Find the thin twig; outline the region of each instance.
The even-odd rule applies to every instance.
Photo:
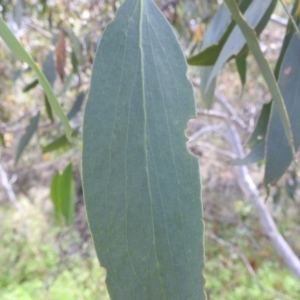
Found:
[[[2,167],[0,163],[0,174],[2,185],[9,199],[17,209],[20,213],[23,213],[23,209],[16,196],[12,187],[12,186],[9,181],[8,178],[7,174],[3,167]]]
[[[237,117],[231,117],[221,112],[219,112],[214,110],[210,110],[204,111],[206,110],[197,109],[197,116],[206,116],[214,118],[232,122],[238,126],[245,131],[249,133],[249,129],[248,129],[246,124],[244,121]]]
[[[196,141],[199,137],[205,133],[212,131],[219,131],[225,125],[221,124],[217,124],[219,125],[209,125],[201,128],[192,134],[189,138],[187,145],[189,145]]]
[[[272,14],[271,17],[271,21],[273,21],[273,22],[282,26],[285,27],[287,26],[288,22],[287,20],[278,16],[279,15]]]
[[[200,148],[206,148],[224,156],[229,157],[231,159],[235,159],[237,158],[235,154],[232,152],[221,149],[209,143],[206,143],[201,141],[197,141],[194,145],[194,146],[198,146]]]
[[[225,246],[236,253],[244,264],[252,278],[259,287],[266,292],[267,292],[278,298],[288,300],[292,300],[294,299],[281,293],[275,290],[265,287],[259,280],[253,268],[246,257],[242,252],[242,251],[235,246],[231,243],[222,239],[210,231],[205,231],[205,236],[215,241],[220,244]]]
[[[266,234],[272,242],[275,248],[286,264],[296,277],[300,280],[300,261],[298,257],[287,242],[283,237],[278,230],[276,225],[272,217],[264,203],[263,199],[259,196],[259,192],[254,182],[249,173],[247,166],[236,166],[235,168],[237,175],[237,179],[240,187],[245,194],[249,196],[258,213],[262,227],[263,227]],[[237,157],[244,157],[244,152],[240,137],[235,127],[228,121],[227,126],[229,138],[232,148]],[[232,110],[227,100],[224,96],[218,97],[221,95],[216,95],[215,94],[216,98],[226,111],[228,112]]]

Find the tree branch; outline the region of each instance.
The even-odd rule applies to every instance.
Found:
[[[240,187],[245,194],[249,196],[258,213],[260,220],[260,222],[266,234],[272,242],[275,248],[286,264],[296,277],[300,280],[300,261],[298,257],[287,242],[279,232],[275,223],[264,202],[259,195],[259,192],[253,180],[250,176],[247,166],[236,166],[235,170],[237,174],[237,179]],[[240,138],[235,127],[229,122],[227,122],[227,126],[229,138],[233,151],[240,158],[244,157],[244,152]],[[234,112],[225,97],[219,94],[214,94],[217,100],[228,113],[233,114]]]

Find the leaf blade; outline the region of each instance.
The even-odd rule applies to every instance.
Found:
[[[18,59],[22,60],[28,64],[36,74],[40,83],[42,86],[54,112],[60,119],[64,127],[67,136],[70,141],[72,140],[71,134],[72,130],[68,121],[48,81],[44,75],[36,64],[20,43],[7,26],[0,15],[0,35],[9,48]]]
[[[285,104],[290,121],[294,139],[294,147],[296,152],[300,145],[300,139],[299,130],[300,126],[299,117],[299,109],[300,111],[299,98],[300,74],[299,75],[300,61],[299,57],[300,45],[300,40],[297,34],[294,33],[285,53],[281,67],[278,81],[279,87],[283,96]],[[278,108],[272,105],[270,121],[266,143],[266,164],[264,180],[265,184],[273,184],[277,182],[287,169],[293,160],[293,153],[285,134],[285,131],[281,122],[281,116],[279,115]]]
[[[238,24],[241,31],[261,70],[263,76],[267,84],[275,105],[279,113],[281,121],[283,125],[286,136],[294,156],[295,151],[294,148],[293,135],[289,118],[281,93],[278,86],[274,75],[270,68],[268,63],[261,51],[255,32],[249,25],[246,20],[242,16],[236,3],[228,0],[224,0],[237,24]],[[259,3],[252,2],[252,5],[256,4],[259,7]]]
[[[112,299],[205,299],[202,274],[203,264],[203,229],[201,204],[199,200],[200,186],[197,161],[187,151],[185,143],[186,139],[183,132],[187,121],[195,111],[195,107],[192,88],[186,77],[186,64],[178,43],[171,28],[152,1],[126,0],[119,10],[113,22],[109,24],[104,33],[94,61],[93,73],[90,92],[85,111],[83,135],[83,186],[89,221],[99,260],[107,270],[107,286]],[[106,245],[105,249],[100,245]]]
[[[39,120],[40,114],[40,112],[38,112],[36,116],[32,117],[27,127],[26,128],[25,132],[22,136],[18,144],[16,152],[15,161],[15,165],[16,165],[24,150],[28,144],[37,128]]]

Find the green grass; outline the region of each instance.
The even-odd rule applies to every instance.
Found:
[[[80,240],[76,230],[72,229],[66,234],[60,236],[61,228],[55,226],[49,203],[38,204],[30,203],[26,198],[22,202],[25,213],[24,217],[10,205],[0,205],[0,233],[1,239],[0,262],[1,269],[0,276],[0,300],[7,300],[103,300],[109,300],[104,283],[105,275],[96,258],[90,241],[86,248],[94,255],[89,257],[81,255],[79,251],[62,256],[58,254],[59,240],[63,247],[68,249],[72,243],[76,245]],[[210,300],[268,300],[279,299],[261,289],[252,278],[236,253],[230,249],[210,239],[206,239],[206,289]],[[258,250],[253,246],[246,234],[239,232],[235,226],[222,224],[211,224],[207,222],[206,227],[211,230],[216,230],[217,235],[228,241],[234,241],[237,237],[235,244],[249,260],[255,262],[255,268],[258,279],[266,288],[274,289],[296,300],[300,298],[300,284],[294,276],[280,260],[269,242],[264,238],[257,236],[253,236],[259,246]]]
[[[42,207],[38,205],[32,205],[26,199],[22,203],[25,207],[25,215],[22,216],[11,207],[0,205],[0,220],[1,224],[0,231],[1,240],[0,261],[1,270],[0,275],[0,299],[3,300],[75,300],[99,299],[107,300],[108,298],[104,282],[105,275],[98,262],[93,251],[92,245],[88,246],[93,255],[90,257],[83,256],[76,250],[71,254],[59,255],[58,250],[58,234],[61,229],[54,225],[52,217],[42,212]],[[65,246],[71,247],[72,243],[76,246],[79,238],[75,230],[71,229],[70,233],[61,237]]]

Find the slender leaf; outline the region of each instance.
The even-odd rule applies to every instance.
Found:
[[[293,154],[294,154],[293,134],[291,128],[291,126],[287,112],[283,99],[273,73],[272,72],[268,63],[261,51],[257,38],[255,31],[251,28],[245,19],[243,18],[235,1],[225,0],[225,2],[232,14],[232,16],[235,20],[239,27],[241,32],[246,40],[249,47],[260,68],[266,82],[268,86],[274,102],[279,113],[281,121],[283,125],[286,137],[287,137],[289,145]],[[262,3],[257,0],[253,0],[246,13],[248,12],[252,4],[261,7]],[[258,11],[254,10],[249,11],[252,13]]]
[[[44,93],[44,99],[46,110],[48,117],[53,124],[54,120],[52,109],[50,104],[46,95]]]
[[[67,135],[62,135],[49,144],[45,146],[42,146],[42,153],[45,153],[54,151],[64,147],[66,147],[70,145],[70,143],[66,136]]]
[[[207,83],[211,73],[213,67],[209,66],[205,67],[200,67],[200,76],[201,80],[200,85],[201,98],[203,102],[206,109],[211,109],[212,106],[214,101],[214,94],[216,86],[216,78],[210,83],[209,88],[205,88],[207,87]]]
[[[60,91],[59,90],[58,96],[63,96],[68,90],[69,89],[73,79],[74,75],[74,73],[70,73],[67,77],[64,82],[64,84]]]
[[[259,161],[263,159],[264,158],[265,144],[265,139],[263,139],[251,147],[251,151],[250,152],[246,157],[233,160],[232,163],[235,165],[244,165],[254,163]]]
[[[205,33],[200,53],[191,57],[187,59],[188,65],[196,65],[207,66],[215,64],[224,45],[231,33],[235,25],[235,23],[231,18],[230,12],[224,3],[220,5],[220,6],[213,18],[208,29]],[[243,11],[249,6],[250,2],[247,0],[242,0],[240,6],[240,10]]]
[[[23,87],[22,91],[24,92],[28,92],[29,91],[38,85],[39,81],[38,83],[38,79],[34,79],[33,81],[28,84],[24,87]]]
[[[91,86],[85,112],[83,134],[83,186],[89,223],[100,263],[107,269],[107,286],[112,300],[174,299],[205,299],[203,274],[203,227],[198,164],[196,159],[187,152],[184,131],[187,121],[196,112],[192,88],[186,77],[187,68],[184,57],[171,27],[152,0],[126,0],[119,9],[114,21],[109,24],[102,37],[94,62]]]
[[[60,184],[60,188],[61,208],[61,212],[65,219],[66,223],[67,224],[71,224],[73,220],[74,214],[74,186],[73,177],[72,164],[69,164],[64,170],[62,174],[61,173]]]
[[[6,147],[6,145],[4,135],[3,133],[0,133],[0,142],[2,145],[2,146]]]
[[[64,81],[65,74],[66,54],[66,46],[65,33],[63,29],[61,29],[60,33],[58,36],[58,38],[55,47],[55,54],[56,70],[58,73],[60,77],[61,81]]]
[[[76,98],[74,103],[72,107],[68,113],[67,116],[69,120],[70,120],[75,117],[78,112],[79,112],[81,108],[85,97],[85,93],[84,92],[80,92]]]
[[[55,211],[56,219],[59,224],[61,224],[61,220],[63,216],[67,225],[71,224],[73,220],[74,214],[74,184],[73,177],[72,166],[73,165],[69,164],[62,173],[56,172],[52,178],[50,191],[50,195]]]
[[[15,160],[15,164],[17,164],[18,161],[33,135],[37,128],[39,120],[40,114],[40,112],[38,112],[36,116],[30,119],[30,122],[26,128],[25,132],[22,136],[18,144],[16,154]]]
[[[254,163],[262,160],[265,156],[265,144],[267,132],[270,116],[272,101],[271,101],[263,105],[262,109],[253,132],[247,143],[250,148],[250,153],[246,157],[233,160],[232,163],[236,165],[241,165]]]
[[[259,142],[264,139],[265,139],[269,122],[271,109],[272,103],[272,101],[269,102],[264,104],[261,111],[257,121],[256,124],[255,128],[252,134],[247,143],[249,147],[251,147]]]
[[[56,79],[56,74],[54,58],[54,53],[53,51],[49,51],[45,60],[43,63],[42,68],[44,74],[51,86],[52,88],[54,84]]]
[[[241,82],[243,88],[246,82],[247,67],[247,63],[248,49],[245,50],[247,51],[245,51],[236,57],[236,64],[239,75]]]
[[[245,45],[246,43],[246,39],[243,34],[239,27],[240,26],[236,18],[233,16],[233,18],[239,26],[235,26],[235,27],[226,41],[215,64],[209,79],[208,84],[215,78],[217,74],[224,64],[230,57],[238,55]],[[258,25],[267,10],[272,3],[272,0],[267,0],[263,1],[257,0],[253,0],[245,12],[243,20],[248,22],[251,27],[254,28]],[[232,7],[236,8],[238,15],[241,19],[240,11],[236,2],[237,1],[228,1],[224,3],[226,3],[228,7],[232,14]],[[253,34],[254,32],[252,28]]]
[[[79,39],[74,32],[70,26],[65,26],[65,29],[70,40],[72,49],[72,54],[73,52],[79,64],[82,64],[83,60],[82,50],[82,46],[80,41]]]
[[[279,74],[282,62],[287,48],[292,38],[294,33],[295,33],[295,29],[290,19],[286,29],[286,33],[284,39],[279,57],[276,63],[275,69],[274,72],[275,78],[278,79]],[[297,22],[299,23],[300,19],[300,16],[295,15],[299,6],[300,2],[299,0],[295,0],[292,11],[292,15],[295,17]]]
[[[71,140],[71,136],[72,130],[66,117],[49,83],[39,68],[17,39],[7,26],[1,16],[0,19],[0,35],[9,48],[14,54],[18,59],[22,60],[28,64],[36,74],[37,77],[44,90],[44,91],[47,96],[52,108],[55,113],[60,119],[63,125],[66,132],[67,137]]]
[[[62,220],[61,208],[60,197],[60,176],[59,172],[55,172],[52,178],[50,188],[50,197],[52,201],[54,207],[55,213],[55,218],[57,223],[60,224],[61,224]]]
[[[296,151],[300,145],[300,120],[299,116],[300,106],[299,96],[300,80],[300,75],[299,71],[300,67],[300,59],[299,55],[300,51],[300,37],[295,33],[286,51],[282,64],[279,76],[279,87],[281,91],[289,117],[291,124],[292,131],[294,139],[294,146]],[[271,116],[266,144],[266,163],[265,176],[264,180],[265,184],[272,184],[278,181],[287,169],[293,160],[294,156],[286,136],[277,107],[272,106]]]
[[[78,71],[78,61],[75,53],[74,50],[72,50],[71,55],[71,61],[73,69],[73,73],[76,74]]]

